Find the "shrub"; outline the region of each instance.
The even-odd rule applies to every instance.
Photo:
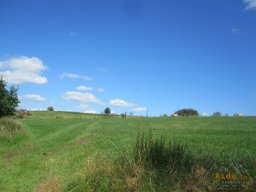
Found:
[[[214,112],[212,116],[217,117],[223,116],[222,115],[222,113],[220,112]]]
[[[235,113],[234,116],[236,117],[240,117],[245,116],[241,113]]]
[[[123,118],[126,118],[127,114],[126,116],[126,112],[119,115]]]
[[[29,111],[27,111],[27,116],[32,116],[32,113]]]
[[[50,106],[48,108],[47,106],[47,111],[54,111],[54,107]]]
[[[198,116],[199,114],[197,110],[193,109],[182,109],[177,111],[173,114],[177,114],[179,116]]]
[[[171,114],[171,117],[178,117],[178,114],[174,113],[175,114]]]
[[[24,118],[27,114],[28,116],[28,114],[27,110],[21,109],[19,109],[16,114],[18,118]]]

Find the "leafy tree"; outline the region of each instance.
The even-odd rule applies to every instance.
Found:
[[[16,107],[18,106],[19,102],[18,96],[17,94],[18,88],[16,88],[13,86],[12,85],[8,91],[6,88],[7,83],[1,77],[0,82],[0,117],[7,116],[15,115],[16,111]]]
[[[235,117],[239,117],[244,116],[243,114],[239,113],[235,113],[234,115]]]
[[[111,114],[111,111],[109,107],[107,107],[106,109],[105,107],[104,113],[107,115]]]
[[[126,118],[127,114],[126,112],[119,115],[123,118]]]
[[[179,116],[198,116],[199,114],[197,110],[193,109],[182,109],[175,112],[175,114],[177,114]]]
[[[212,116],[218,117],[222,116],[222,113],[220,112],[214,112]]]
[[[54,111],[54,107],[50,106],[48,108],[47,106],[47,111]]]

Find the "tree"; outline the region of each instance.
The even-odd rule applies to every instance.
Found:
[[[126,118],[127,114],[126,112],[119,115],[123,118]]]
[[[177,111],[173,114],[177,114],[179,116],[198,116],[199,115],[197,110],[193,109],[182,109]]]
[[[47,111],[54,111],[54,108],[52,106],[48,106],[50,107],[47,107]]]
[[[109,107],[107,107],[106,109],[105,107],[104,113],[107,115],[111,114],[111,111]]]
[[[12,85],[8,91],[6,88],[7,83],[4,81],[2,77],[1,76],[0,83],[0,117],[7,116],[15,115],[16,111],[16,107],[18,106],[19,102],[18,96],[17,94],[18,88],[16,88],[13,86]]]
[[[214,112],[212,116],[217,117],[223,116],[222,115],[222,113],[220,112]]]

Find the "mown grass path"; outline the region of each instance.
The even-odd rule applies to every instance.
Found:
[[[81,165],[88,154],[89,149],[87,145],[92,144],[87,135],[88,131],[95,123],[91,121],[71,120],[67,121],[59,120],[24,120],[25,127],[27,131],[27,135],[9,139],[5,141],[1,148],[0,175],[0,191],[33,191],[38,183],[42,180],[56,179],[61,180],[63,175],[64,178],[69,174],[71,174]]]

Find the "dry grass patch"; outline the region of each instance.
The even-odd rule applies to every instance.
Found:
[[[58,178],[56,177],[45,181],[40,184],[39,185],[36,189],[35,191],[38,192],[59,192],[60,190],[60,183]]]

